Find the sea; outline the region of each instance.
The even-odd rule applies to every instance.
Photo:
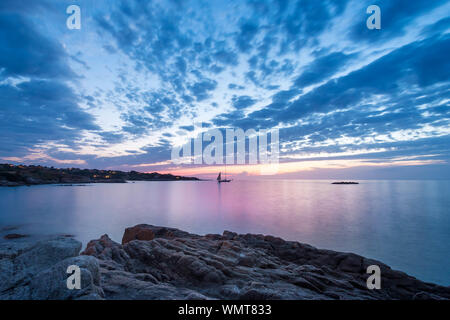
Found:
[[[43,185],[27,187],[0,187],[0,236],[12,231],[8,227],[17,227],[17,233],[46,235],[55,234],[72,234],[86,245],[89,240],[108,234],[113,240],[120,242],[125,228],[143,223],[176,228],[198,234],[221,233],[226,230],[242,233],[267,234],[312,245],[318,248],[355,253],[381,261],[395,269],[403,271],[421,280],[450,286],[450,181],[432,181],[360,180],[358,185],[335,185],[326,180],[271,180],[235,180],[230,183],[219,184],[214,181],[177,181],[129,182],[125,184],[96,184],[65,186],[55,185]]]

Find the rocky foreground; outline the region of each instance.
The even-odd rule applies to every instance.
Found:
[[[35,242],[23,239],[9,239],[0,244],[0,299],[450,299],[450,288],[422,282],[402,272],[393,270],[383,263],[353,254],[317,249],[311,246],[270,236],[248,234],[242,235],[226,231],[221,235],[199,236],[175,229],[148,225],[140,225],[126,229],[121,244],[114,242],[106,234],[97,240],[91,240],[80,256],[81,244],[70,236],[59,236]],[[369,290],[366,286],[366,267],[375,264],[381,267],[381,290]],[[68,290],[66,284],[68,265],[78,265],[81,269],[81,290]]]
[[[31,166],[22,165],[0,164],[0,186],[5,186],[9,187],[38,185],[45,184],[63,184],[108,183],[125,183],[128,181],[170,181],[193,180],[199,180],[198,178],[192,177],[177,176],[170,174],[161,174],[157,172],[149,173],[143,173],[135,171],[126,172],[115,170],[81,169],[77,168],[69,168],[61,169],[50,167],[30,165]]]

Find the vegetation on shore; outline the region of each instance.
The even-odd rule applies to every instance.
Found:
[[[170,174],[161,174],[156,172],[150,173],[143,173],[135,171],[126,172],[115,170],[82,169],[76,168],[67,168],[61,169],[36,165],[22,165],[0,164],[0,186],[17,186],[28,185],[51,184],[89,183],[124,183],[127,181],[167,181],[190,180],[199,180],[198,178],[190,177],[177,176]]]

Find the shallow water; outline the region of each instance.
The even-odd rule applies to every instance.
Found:
[[[241,233],[259,233],[276,235],[287,240],[295,240],[323,248],[356,253],[380,260],[394,268],[404,271],[423,280],[450,286],[450,181],[360,181],[360,185],[333,185],[323,180],[267,180],[263,181],[237,181],[219,185],[215,181],[200,182],[184,181],[162,182],[140,182],[124,184],[96,184],[84,186],[59,186],[53,185],[11,188],[0,188],[0,226],[20,225],[20,232],[39,234],[67,233],[76,235],[84,244],[106,233],[114,240],[120,242],[125,227],[145,223],[179,228],[196,234],[219,233],[229,230]]]

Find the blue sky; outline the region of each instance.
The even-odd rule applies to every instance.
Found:
[[[450,178],[450,59],[450,2],[437,0],[341,1],[183,1],[179,0],[153,1],[36,1],[2,0],[0,4],[0,162],[52,165],[59,167],[80,167],[201,174],[210,172],[203,167],[180,168],[170,162],[171,147],[204,130],[193,125],[200,123],[206,128],[279,129],[282,170],[278,177],[311,178]],[[81,7],[82,30],[69,30],[66,26],[66,7],[73,3]],[[381,30],[368,30],[366,9],[371,3],[381,7]],[[243,166],[234,171],[235,175],[246,175],[249,171]]]

